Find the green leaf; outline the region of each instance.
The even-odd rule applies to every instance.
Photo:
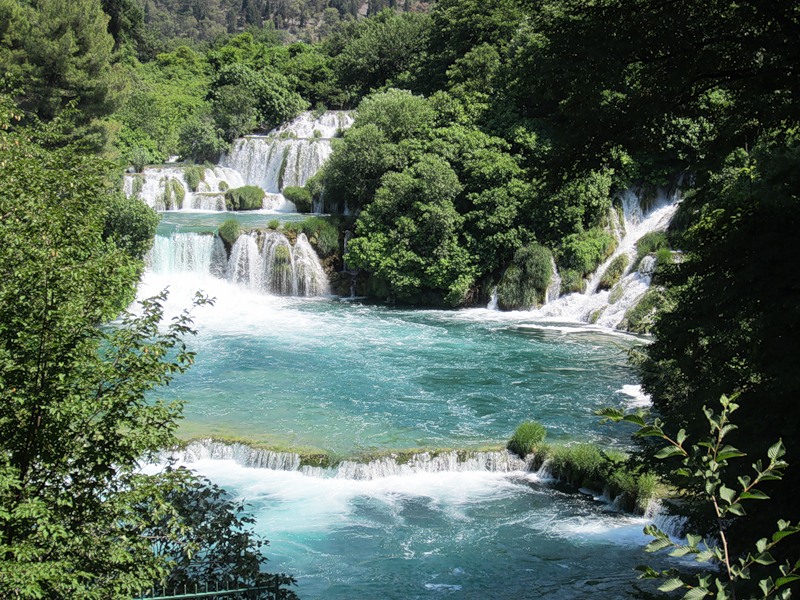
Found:
[[[719,487],[719,494],[722,499],[729,504],[733,503],[736,497],[736,491],[724,485]]]
[[[790,575],[778,578],[775,582],[775,588],[779,588],[790,583],[800,580],[800,575]]]
[[[781,439],[768,449],[767,454],[769,459],[773,462],[785,455],[786,451]]]
[[[670,592],[685,586],[684,582],[680,578],[675,578],[669,579],[660,586],[659,586],[658,590],[664,592]]]
[[[744,509],[741,504],[737,503],[731,505],[727,510],[731,513],[738,516],[742,516],[746,515],[746,511]]]
[[[743,492],[740,497],[741,500],[749,499],[750,500],[768,500],[769,496],[757,489],[753,489],[748,492]]]
[[[769,552],[764,552],[758,555],[754,560],[757,564],[766,565],[774,564],[776,561]]]
[[[683,600],[698,600],[712,594],[707,588],[703,587],[695,587],[691,589],[683,596]]]
[[[658,451],[655,455],[656,458],[661,459],[665,459],[672,456],[679,455],[683,455],[684,451],[680,448],[673,445],[663,447],[659,452]]]

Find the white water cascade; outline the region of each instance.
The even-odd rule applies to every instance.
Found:
[[[636,243],[647,233],[666,230],[677,208],[680,197],[678,191],[668,192],[660,190],[648,210],[642,210],[640,196],[633,190],[628,189],[621,196],[624,220],[624,230],[620,232],[619,243],[615,252],[590,276],[584,293],[575,293],[553,299],[548,288],[548,303],[534,312],[537,317],[554,320],[590,322],[605,327],[614,328],[620,325],[629,309],[637,304],[649,287],[655,265],[655,257],[647,256],[636,266]],[[620,281],[610,290],[597,290],[605,272],[614,260],[622,254],[628,257],[628,267]]]
[[[332,467],[323,467],[302,465],[303,457],[295,453],[258,449],[239,443],[228,443],[207,439],[192,441],[180,450],[175,451],[162,458],[189,464],[206,459],[231,460],[244,467],[269,469],[280,471],[298,471],[307,476],[365,481],[388,477],[413,475],[419,473],[487,472],[496,473],[528,472],[533,469],[533,458],[523,460],[507,450],[497,451],[463,451],[423,452],[400,456],[390,455],[365,462],[345,460]]]
[[[328,294],[328,280],[319,259],[303,233],[299,234],[293,246],[281,232],[271,231],[253,231],[239,236],[228,256],[222,241],[217,235],[203,233],[173,233],[169,236],[157,236],[153,248],[148,257],[148,267],[154,273],[164,275],[190,273],[196,276],[211,276],[229,281],[255,291],[259,291],[274,295],[293,296],[319,296]]]
[[[331,140],[353,124],[353,116],[347,111],[329,111],[316,118],[309,112],[303,113],[292,121],[262,136],[245,136],[234,141],[231,151],[222,157],[218,166],[206,169],[196,191],[192,191],[185,178],[185,165],[147,166],[141,174],[125,175],[124,190],[128,196],[137,196],[156,210],[226,211],[224,194],[226,190],[251,185],[261,187],[266,193],[262,209],[274,212],[294,212],[297,208],[280,193],[288,186],[302,186],[322,167],[332,152]]]

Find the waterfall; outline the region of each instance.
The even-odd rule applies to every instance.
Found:
[[[262,260],[264,267],[264,280],[265,288],[268,293],[279,295],[291,295],[296,293],[294,282],[294,271],[292,249],[286,237],[277,232],[271,231],[266,233],[262,250]]]
[[[155,236],[154,245],[148,257],[148,268],[155,273],[166,274],[181,272],[188,272],[202,274],[218,274],[227,260],[223,244],[219,237],[212,234],[192,233],[174,233],[169,236]]]
[[[551,257],[551,264],[552,272],[551,281],[546,291],[544,303],[547,304],[554,302],[559,298],[562,280],[558,271],[557,266],[553,257]]]
[[[617,233],[620,237],[617,249],[591,276],[583,293],[574,293],[555,299],[550,299],[550,288],[548,288],[548,303],[534,313],[541,318],[588,322],[611,328],[617,327],[623,320],[628,309],[634,306],[647,290],[651,282],[655,261],[653,257],[646,257],[635,270],[636,244],[646,233],[665,230],[676,210],[680,198],[678,193],[660,190],[649,208],[643,211],[641,199],[635,190],[629,188],[621,196],[624,221],[624,228]],[[628,266],[621,279],[611,290],[598,290],[600,281],[613,261],[623,255],[628,256]]]
[[[252,289],[260,290],[263,279],[263,269],[257,242],[256,233],[241,234],[232,247],[228,264],[226,276],[229,281],[241,284]]]
[[[317,117],[309,112],[303,113],[295,119],[266,135],[247,136],[235,140],[230,153],[223,155],[218,166],[206,169],[196,191],[190,189],[184,176],[186,166],[175,165],[147,167],[141,174],[126,174],[122,188],[128,196],[137,196],[157,211],[174,210],[225,211],[224,191],[250,184],[261,187],[266,193],[263,209],[276,212],[294,212],[297,208],[280,193],[288,186],[302,186],[319,171],[332,152],[331,140],[353,124],[353,118],[348,111],[329,111]],[[319,213],[322,207],[317,205],[314,210]]]
[[[292,121],[264,136],[246,136],[235,141],[231,152],[222,158],[221,164],[240,173],[247,185],[255,185],[272,194],[280,194],[284,188],[291,186],[302,186],[321,168],[332,152],[331,139],[338,133],[352,125],[353,119],[349,113],[340,111],[329,111],[316,118],[310,113],[304,113]]]
[[[498,310],[498,300],[497,285],[492,290],[489,301],[486,308],[489,310]]]
[[[141,174],[126,174],[122,187],[126,195],[138,197],[154,210],[161,211],[170,210],[225,211],[224,189],[244,186],[241,176],[231,169],[221,167],[205,168],[203,178],[199,183],[196,191],[191,190],[185,178],[185,167],[177,166],[146,167]]]
[[[303,296],[315,296],[327,294],[328,290],[327,278],[316,254],[304,234],[300,233],[297,238],[293,251],[293,260],[296,295]]]
[[[163,276],[184,273],[212,276],[257,291],[262,291],[272,295],[295,296],[319,296],[328,294],[328,280],[319,259],[303,233],[299,234],[293,246],[281,232],[271,231],[253,231],[241,234],[233,245],[228,258],[222,241],[218,236],[208,233],[173,233],[168,236],[158,235],[147,259],[148,269]]]
[[[210,459],[228,459],[246,467],[288,471],[299,471],[308,476],[365,481],[395,476],[413,475],[419,473],[464,472],[487,472],[498,473],[527,472],[533,468],[531,462],[521,459],[509,451],[462,451],[424,452],[408,454],[395,454],[365,462],[345,460],[334,466],[324,468],[301,464],[305,461],[300,454],[259,449],[238,443],[230,444],[209,439],[191,441],[183,449],[174,451],[162,458],[187,463]]]

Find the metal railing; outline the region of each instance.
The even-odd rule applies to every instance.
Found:
[[[192,591],[191,586],[184,586],[182,590],[153,587],[149,590],[142,591],[132,600],[185,600],[197,598],[203,598],[207,600],[213,600],[217,598],[228,600],[238,598],[258,598],[262,600],[280,600],[286,597],[286,590],[280,588],[280,583],[268,586],[246,587],[216,587],[212,589],[207,585],[203,586],[195,585]]]

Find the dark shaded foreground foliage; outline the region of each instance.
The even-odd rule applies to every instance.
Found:
[[[112,327],[107,325],[132,300],[157,221],[151,209],[113,193],[118,176],[112,166],[67,141],[59,130],[73,125],[60,119],[37,127],[17,127],[19,109],[0,96],[0,161],[3,184],[0,188],[0,444],[0,596],[7,598],[128,598],[142,588],[164,581],[198,581],[225,576],[249,583],[272,577],[262,573],[262,543],[248,530],[240,508],[223,499],[222,491],[182,471],[153,476],[142,475],[139,461],[156,460],[159,450],[173,446],[182,404],[152,400],[151,392],[190,367],[194,358],[184,339],[194,333],[188,311],[163,324],[166,292],[141,302],[136,314],[125,313]],[[291,584],[291,578],[279,577],[279,584]],[[210,302],[198,295],[195,306]]]

